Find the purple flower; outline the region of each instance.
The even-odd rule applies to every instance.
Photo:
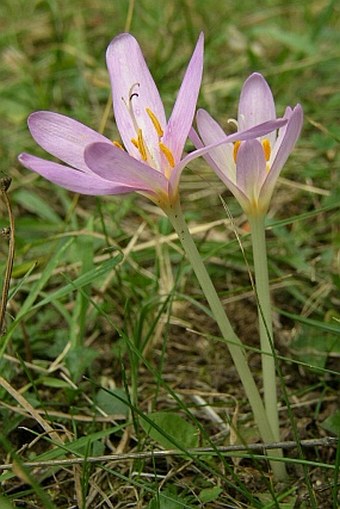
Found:
[[[183,169],[188,162],[200,155],[207,153],[210,147],[203,147],[182,158],[184,146],[193,122],[203,69],[203,33],[199,38],[185,74],[170,117],[167,122],[163,105],[156,86],[147,66],[137,41],[130,34],[124,33],[113,39],[107,50],[107,64],[111,80],[114,114],[122,142],[112,141],[73,119],[53,112],[43,111],[33,113],[28,120],[28,126],[33,137],[40,146],[55,157],[66,163],[66,165],[50,161],[25,153],[20,154],[19,160],[25,167],[38,173],[50,181],[72,191],[88,195],[121,194],[136,191],[148,197],[164,209],[177,199],[179,179]],[[230,137],[223,135],[223,141],[232,141],[262,136],[287,122],[275,120]],[[216,140],[219,146],[222,140]]]
[[[218,176],[226,185],[234,195],[246,213],[256,215],[263,214],[267,212],[276,181],[301,132],[303,120],[303,112],[299,103],[294,109],[287,107],[283,118],[287,119],[287,123],[279,129],[278,134],[274,131],[267,135],[232,144],[224,144],[210,151],[205,157]],[[260,73],[254,73],[245,82],[242,89],[239,103],[237,125],[238,131],[242,131],[276,118],[275,105],[271,91],[266,81]],[[225,134],[217,122],[205,110],[199,110],[196,117],[199,136],[193,129],[189,135],[196,147],[207,146],[224,139]]]
[[[192,124],[203,71],[203,33],[199,38],[186,72],[170,118],[167,122],[163,105],[156,86],[146,64],[140,48],[134,37],[125,33],[113,39],[107,50],[107,64],[111,80],[114,112],[117,125],[123,144],[112,141],[77,121],[63,115],[47,111],[41,111],[31,114],[28,120],[29,129],[36,142],[48,152],[67,164],[48,161],[26,153],[20,154],[19,160],[25,167],[38,173],[50,181],[72,191],[89,195],[118,194],[136,191],[142,192],[155,201],[163,199],[176,190],[180,173],[184,166],[179,165],[185,142]]]

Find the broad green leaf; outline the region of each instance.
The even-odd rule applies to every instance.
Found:
[[[121,415],[128,416],[129,411],[129,407],[127,397],[125,391],[119,388],[108,391],[101,388],[98,392],[95,400],[98,407],[102,410],[109,415]]]
[[[331,415],[323,421],[322,426],[325,429],[330,432],[335,434],[336,435],[340,436],[340,410],[338,410],[332,415]]]
[[[152,421],[152,424],[143,419],[141,421],[143,428],[148,435],[166,449],[176,448],[177,447],[183,449],[197,447],[199,440],[197,429],[177,414],[169,412],[155,412],[147,415],[148,420]]]
[[[193,506],[187,504],[185,496],[181,496],[177,494],[177,490],[175,486],[171,485],[164,490],[159,493],[152,499],[146,509],[175,509],[192,508]]]
[[[80,347],[76,347],[69,351],[66,358],[66,363],[70,372],[72,376],[72,380],[77,381],[91,365],[95,359],[100,354],[96,350],[92,348],[79,346]]]
[[[201,503],[203,503],[212,502],[216,500],[223,491],[222,487],[215,486],[214,487],[202,489],[200,493],[199,494],[199,499]]]
[[[1,509],[14,509],[14,507],[8,500],[8,499],[2,496],[0,496],[0,505]]]

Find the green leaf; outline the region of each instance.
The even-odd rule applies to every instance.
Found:
[[[2,496],[0,496],[0,505],[1,509],[14,509],[12,505],[8,500],[8,499]]]
[[[292,348],[296,356],[304,362],[310,365],[311,368],[324,368],[325,366],[328,355],[333,352],[339,353],[339,339],[338,335],[328,334],[330,333],[320,332],[316,324],[314,328],[303,326],[302,324],[301,331],[292,344]],[[320,327],[323,328],[327,323],[320,322]]]
[[[177,494],[177,490],[175,486],[170,485],[163,491],[155,495],[156,496],[152,499],[146,509],[175,509],[192,508],[192,506],[186,503],[186,498]]]
[[[198,496],[201,503],[203,503],[212,502],[216,500],[223,491],[223,489],[217,486],[214,487],[202,489]]]
[[[83,374],[86,370],[92,363],[99,354],[96,350],[88,347],[76,347],[69,351],[66,360],[67,366],[72,376],[72,380],[77,381]]]
[[[72,237],[71,239],[63,240],[58,243],[53,255],[43,270],[38,280],[31,286],[30,292],[21,306],[19,311],[16,316],[16,318],[6,336],[6,341],[8,342],[22,318],[34,308],[34,303],[42,290],[49,280],[54,270],[58,265],[63,257],[65,252],[70,247],[74,240]],[[4,342],[3,347],[0,351],[0,358],[2,355],[2,351],[6,346],[7,342]],[[37,307],[42,304],[38,303]]]
[[[41,377],[38,381],[47,387],[68,389],[71,386],[66,381],[52,377],[46,377]]]
[[[334,414],[325,419],[322,424],[322,427],[328,431],[335,434],[336,435],[340,436],[340,410],[337,410]]]
[[[55,291],[50,294],[34,306],[34,310],[49,303],[56,299],[64,297],[73,291],[81,288],[95,281],[100,277],[106,274],[115,266],[122,260],[122,255],[120,252],[117,256],[111,259],[107,260],[100,265],[80,276],[66,286]]]
[[[148,421],[142,419],[141,422],[143,428],[148,435],[166,449],[178,448],[183,449],[197,447],[199,440],[197,429],[177,414],[169,412],[155,412],[147,415]]]
[[[128,416],[129,410],[128,400],[124,389],[117,388],[109,391],[102,389],[99,390],[96,397],[96,405],[108,415],[121,415]]]
[[[52,223],[57,225],[62,224],[62,220],[58,214],[54,210],[46,200],[42,199],[35,193],[31,191],[29,192],[24,189],[20,189],[14,193],[14,197],[17,203],[21,204],[24,209],[29,211],[35,214],[42,219],[46,220]],[[53,202],[50,203],[53,204]]]

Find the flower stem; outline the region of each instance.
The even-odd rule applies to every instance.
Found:
[[[260,340],[261,346],[264,398],[264,402],[267,416],[276,441],[280,441],[279,423],[277,401],[277,393],[275,379],[275,367],[273,337],[272,316],[268,270],[265,233],[264,215],[248,216],[251,230],[255,277],[257,299],[259,318]]]
[[[207,300],[229,350],[231,356],[239,375],[249,402],[253,412],[255,421],[257,425],[263,441],[265,442],[274,440],[274,436],[266,414],[262,400],[248,365],[242,343],[234,331],[225,312],[220,300],[188,229],[182,213],[179,201],[178,201],[165,210],[176,232],[190,262]],[[276,479],[283,479],[286,477],[285,468],[283,463],[272,461],[271,466]],[[280,451],[276,451],[275,454],[280,457]]]

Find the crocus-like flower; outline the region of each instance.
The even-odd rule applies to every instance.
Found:
[[[163,105],[156,86],[147,66],[137,41],[130,34],[124,33],[114,38],[107,49],[107,64],[111,80],[114,114],[122,142],[112,141],[73,119],[53,112],[43,111],[33,113],[28,120],[29,129],[36,142],[48,152],[65,163],[48,161],[26,153],[20,155],[19,160],[25,167],[38,173],[50,181],[70,190],[87,195],[120,194],[136,191],[148,197],[164,209],[177,199],[179,178],[182,170],[189,161],[208,151],[209,147],[201,148],[182,158],[183,149],[193,121],[203,70],[203,33],[199,38],[188,66],[169,120],[167,122]],[[223,135],[223,140],[232,141],[252,138],[263,135],[284,124],[285,120],[276,120],[234,135],[229,138]]]
[[[267,212],[276,181],[301,132],[303,120],[303,111],[299,104],[293,108],[287,107],[283,118],[287,119],[287,123],[278,132],[274,131],[266,136],[244,141],[237,141],[233,144],[224,144],[210,151],[205,157],[207,161],[234,195],[247,214],[260,215]],[[242,131],[276,118],[275,105],[271,90],[262,75],[254,72],[245,82],[242,89],[239,103],[237,125],[238,131]],[[217,142],[224,138],[225,134],[217,122],[204,110],[198,110],[196,119],[199,136],[192,128],[190,137],[197,148]]]

